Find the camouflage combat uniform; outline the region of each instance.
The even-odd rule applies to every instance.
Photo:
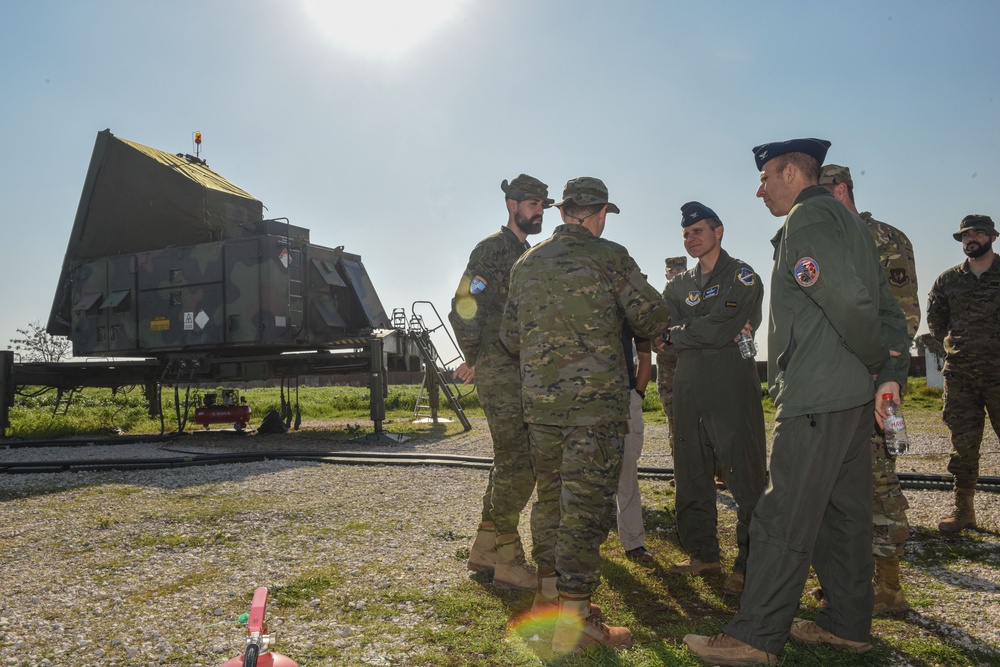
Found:
[[[909,503],[903,494],[896,471],[896,457],[886,451],[883,431],[877,424],[871,440],[873,475],[873,556],[887,558],[901,558],[904,553],[904,544],[910,534],[906,512]],[[915,262],[912,244],[903,232],[888,224],[875,220],[870,212],[861,212],[861,216],[874,237],[890,290],[903,311],[906,320],[908,340],[912,342],[920,323],[920,311]]]
[[[504,228],[481,241],[473,251],[456,293],[449,318],[468,366],[476,366],[475,385],[493,438],[493,463],[483,501],[482,520],[494,522],[498,534],[502,535],[516,532],[520,513],[529,500],[534,487],[534,475],[531,467],[527,428],[524,422],[520,398],[520,379],[517,360],[507,352],[499,342],[499,329],[508,290],[510,268],[530,246],[519,240],[509,228]]]
[[[675,445],[675,426],[673,412],[674,378],[677,361],[677,352],[668,346],[664,351],[656,353],[656,366],[657,370],[656,381],[659,400],[667,420],[669,431],[669,445],[672,456]],[[666,296],[665,289],[662,296]]]
[[[978,482],[980,449],[985,423],[984,406],[994,430],[1000,436],[1000,356],[1000,255],[997,255],[988,270],[978,277],[970,271],[968,261],[944,272],[936,279],[928,298],[927,324],[932,335],[944,345],[946,356],[943,372],[945,383],[943,419],[951,431],[953,450],[947,470],[954,475],[956,489],[972,491]]]
[[[509,350],[520,355],[524,412],[531,436],[532,460],[538,479],[538,499],[532,510],[533,555],[539,569],[555,567],[559,577],[557,585],[560,594],[589,596],[600,580],[599,547],[611,529],[611,511],[619,478],[629,406],[629,392],[621,338],[623,322],[627,321],[637,336],[653,338],[665,331],[668,319],[665,303],[621,245],[596,237],[582,225],[564,224],[555,228],[553,235],[527,252],[512,269],[509,296],[499,337]]]
[[[739,551],[733,570],[743,573],[749,550],[748,529],[754,508],[766,482],[766,438],[759,380],[754,359],[744,359],[734,339],[748,320],[756,332],[762,318],[763,284],[750,266],[721,250],[711,274],[702,276],[700,264],[672,279],[666,288],[666,300],[671,320],[671,346],[678,351],[675,381],[680,389],[674,401],[674,418],[677,428],[674,462],[677,494],[676,499],[677,527],[682,546],[694,558],[704,563],[719,563],[720,557],[717,530],[717,503],[714,477],[717,459],[738,506],[736,530]]]
[[[671,455],[673,457],[675,442],[675,428],[673,410],[674,377],[677,361],[677,351],[668,346],[661,352],[656,352],[656,379],[658,396],[668,424],[669,432],[669,444]],[[668,280],[679,272],[686,270],[687,257],[669,257],[665,261],[666,276]],[[667,292],[665,286],[662,296],[666,299]]]

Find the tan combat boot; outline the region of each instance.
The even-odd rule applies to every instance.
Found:
[[[553,636],[552,645],[553,652],[560,655],[571,653],[578,653],[591,646],[602,645],[614,648],[629,648],[632,644],[632,635],[626,627],[608,627],[598,618],[590,613],[591,604],[588,598],[577,599],[561,597],[559,615]]]
[[[476,537],[471,549],[467,565],[468,569],[477,572],[484,572],[493,573],[496,560],[496,536],[495,527],[492,522],[481,522],[478,527]]]
[[[535,590],[537,585],[535,568],[526,562],[519,535],[515,533],[496,536],[496,559],[493,580],[494,586],[523,590]]]
[[[844,639],[833,634],[819,626],[814,621],[795,618],[790,629],[790,638],[797,642],[815,645],[823,644],[852,653],[864,653],[870,651],[872,647],[870,643]]]
[[[874,600],[873,613],[877,614],[902,612],[907,611],[910,607],[905,597],[899,580],[900,570],[900,562],[897,558],[875,557],[874,592]]]
[[[695,575],[704,572],[721,572],[721,563],[718,561],[707,563],[699,560],[693,557],[689,557],[683,561],[672,566],[668,570],[668,574],[678,574]]]
[[[763,664],[768,665],[777,665],[777,656],[756,648],[723,633],[712,636],[706,636],[690,634],[684,636],[683,641],[689,650],[710,665],[721,665],[734,666]]]
[[[939,530],[943,532],[958,532],[965,528],[976,528],[976,521],[974,505],[975,489],[955,489],[955,499],[956,507],[952,514],[942,520],[938,525]]]
[[[558,575],[555,568],[539,568],[537,575],[537,587],[532,607],[527,615],[537,618],[549,614],[557,614],[559,610],[559,596],[557,588]],[[602,611],[598,605],[590,603],[590,615],[599,619],[603,618]]]

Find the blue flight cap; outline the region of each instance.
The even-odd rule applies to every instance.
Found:
[[[828,149],[831,145],[830,141],[814,138],[802,138],[779,142],[773,142],[760,145],[753,148],[756,165],[759,171],[763,171],[765,164],[770,160],[786,153],[797,152],[804,153],[816,159],[822,167]]]
[[[718,219],[718,215],[710,208],[696,201],[692,201],[682,205],[681,209],[682,215],[681,226],[686,227],[690,226],[701,220],[708,218],[714,218]]]

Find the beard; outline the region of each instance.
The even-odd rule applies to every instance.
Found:
[[[967,257],[975,259],[981,257],[989,252],[992,248],[992,239],[983,244],[977,242],[973,242],[964,246],[963,245],[963,250]]]
[[[541,231],[542,225],[542,215],[537,215],[531,218],[527,218],[519,214],[515,214],[515,223],[519,229],[527,235],[537,234]]]

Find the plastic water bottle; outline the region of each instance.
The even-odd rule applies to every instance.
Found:
[[[756,353],[756,347],[752,336],[741,333],[738,337],[738,345],[741,355],[745,359],[750,359],[755,357]]]
[[[896,456],[907,453],[909,446],[905,423],[900,406],[892,402],[892,394],[883,394],[882,398],[886,403],[887,416],[884,420],[884,436],[887,453]]]

